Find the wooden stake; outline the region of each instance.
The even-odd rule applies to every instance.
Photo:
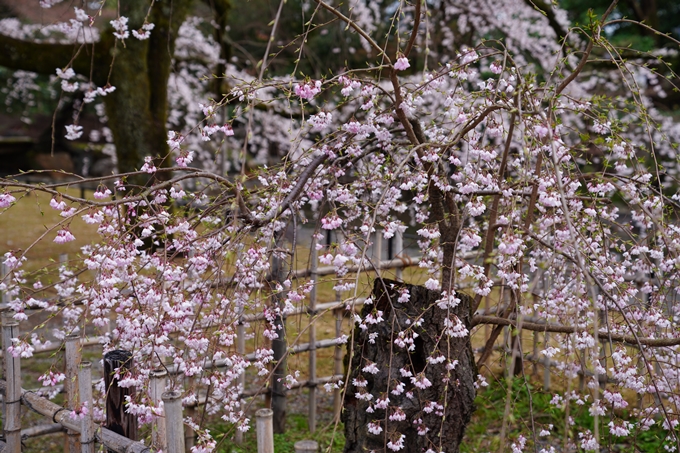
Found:
[[[545,392],[550,391],[550,358],[544,355],[544,379],[543,388]],[[547,331],[544,335],[544,349],[549,347],[549,334]]]
[[[380,279],[382,272],[381,273],[382,252],[382,242],[383,238],[381,229],[377,229],[374,234],[373,255],[373,260],[374,260],[376,276]]]
[[[190,426],[184,426],[185,440],[185,452],[190,453],[191,449],[194,445],[195,437],[195,433],[194,429]],[[188,385],[184,388],[195,392],[196,397],[197,401],[200,401],[200,398],[198,394],[197,381],[194,377],[185,378]],[[196,406],[188,407],[186,416],[194,420],[196,412]]]
[[[95,445],[94,426],[92,416],[93,405],[91,363],[90,361],[81,362],[78,375],[79,395],[82,407],[86,409],[87,413],[83,409],[82,422],[82,426],[80,436],[81,449],[82,453],[95,453]]]
[[[316,429],[316,409],[317,404],[316,397],[317,384],[316,365],[317,360],[316,347],[316,330],[315,321],[316,311],[318,275],[317,274],[318,263],[316,246],[315,241],[312,241],[311,254],[310,258],[311,276],[313,283],[309,299],[309,309],[310,323],[308,328],[309,332],[309,379],[308,383],[309,389],[308,412],[308,424],[310,433],[314,433]]]
[[[155,407],[159,407],[162,400],[162,396],[165,392],[167,375],[167,371],[163,368],[154,370],[150,374],[150,378],[149,395]],[[154,419],[152,426],[152,446],[158,450],[167,451],[166,420],[164,416],[159,416]]]
[[[5,353],[3,358],[4,374],[7,384],[3,402],[4,410],[4,435],[7,447],[4,451],[8,453],[21,453],[21,381],[20,358],[15,357],[7,350],[13,344],[12,340],[19,337],[19,323],[13,318],[14,312],[10,310],[3,310],[1,316],[3,349]]]
[[[339,385],[334,391],[333,401],[334,403],[334,422],[339,422],[343,403],[342,398],[341,389]],[[334,375],[343,375],[343,368],[342,359],[343,355],[342,350],[342,346],[338,344],[335,348],[334,355]],[[342,335],[342,326],[343,312],[344,308],[340,307],[333,310],[335,317],[335,333],[337,339]],[[342,297],[341,292],[337,292],[336,296],[340,301]]]
[[[167,453],[185,453],[185,442],[184,427],[182,409],[181,392],[177,391],[162,393],[162,399],[164,403],[164,407],[166,423],[166,433]]]
[[[9,272],[8,267],[5,263],[0,263],[0,282],[4,282]],[[0,303],[2,304],[2,308],[6,306],[9,300],[9,298],[6,292],[7,291],[0,291]]]
[[[129,395],[134,398],[135,390],[133,387],[127,388],[123,388],[118,385],[119,380],[114,375],[118,368],[121,376],[133,367],[133,360],[131,352],[122,350],[115,350],[104,354],[104,374],[106,393],[106,422],[105,426],[111,430],[127,438],[137,440],[137,417],[131,414],[126,413],[125,408],[125,397]]]
[[[273,430],[273,411],[270,409],[261,409],[256,412],[257,450],[258,453],[274,453]]]
[[[65,340],[65,374],[64,387],[66,394],[66,407],[74,411],[80,405],[78,396],[79,386],[78,382],[79,366],[81,358],[80,338],[78,334],[68,335]],[[77,431],[71,430],[67,430],[65,435],[66,449],[69,453],[76,453],[81,451],[80,437]],[[64,255],[60,255],[61,262]],[[87,382],[91,385],[91,379]]]

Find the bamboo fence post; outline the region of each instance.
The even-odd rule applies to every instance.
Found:
[[[93,404],[92,385],[91,362],[85,361],[80,363],[78,378],[79,395],[82,406],[87,410],[82,410],[82,426],[80,436],[81,449],[82,453],[95,453],[95,445],[94,426],[92,416]]]
[[[188,254],[187,255],[187,277],[184,281],[186,287],[190,286],[195,278],[196,278],[196,274],[195,270],[188,261],[193,258],[195,254],[194,250],[189,250]]]
[[[398,228],[395,234],[393,243],[394,249],[394,253],[395,257],[403,258],[404,251],[403,250],[403,233]],[[397,281],[403,281],[403,273],[404,267],[397,267],[395,271],[395,276]]]
[[[243,317],[243,306],[238,309],[239,316],[237,324],[237,337],[236,346],[238,354],[243,358],[245,355],[245,327]],[[245,385],[246,381],[245,370],[237,377],[237,385],[242,393],[245,389]],[[236,429],[234,440],[237,445],[241,445],[243,442],[243,431]]]
[[[342,397],[340,385],[336,385],[333,393],[334,415],[334,421],[339,423],[342,407]],[[339,375],[343,374],[342,353],[342,349],[340,344],[336,344],[334,352],[334,375]],[[335,317],[335,335],[336,339],[340,338],[342,334],[342,327],[343,311],[344,307],[339,307],[332,310]],[[342,304],[342,290],[336,290],[335,297],[338,302]],[[342,242],[340,237],[340,233],[338,233],[338,243]]]
[[[150,373],[150,378],[149,395],[155,407],[159,407],[162,400],[162,396],[165,391],[167,374],[166,370],[161,368],[155,370]],[[157,450],[167,451],[166,434],[166,420],[163,414],[155,417],[152,426],[152,444]]]
[[[270,396],[271,394],[271,407],[273,411],[273,418],[274,432],[279,433],[285,433],[286,407],[286,390],[284,381],[286,376],[287,366],[286,360],[287,346],[285,317],[281,312],[283,294],[272,294],[271,307],[279,309],[275,319],[274,323],[278,337],[272,341],[273,359],[273,371],[271,375]],[[272,282],[279,283],[283,281],[283,261],[279,258],[273,255],[272,262]]]
[[[7,277],[9,273],[8,267],[5,263],[0,263],[0,282],[4,282],[5,278]],[[0,291],[0,301],[3,305],[3,306],[8,303],[9,299],[9,298],[8,294],[4,291]]]
[[[311,279],[313,283],[309,298],[309,310],[310,321],[308,329],[309,331],[309,376],[308,383],[309,389],[308,412],[308,424],[310,433],[314,433],[316,429],[316,415],[317,403],[316,398],[317,382],[316,365],[317,367],[316,334],[315,317],[317,313],[316,308],[317,296],[318,262],[317,251],[313,240],[312,242],[311,253],[310,259]]]
[[[4,411],[4,421],[3,426],[5,441],[7,445],[5,452],[10,453],[21,453],[21,380],[20,357],[14,357],[9,351],[13,339],[19,337],[19,324],[13,317],[13,311],[9,310],[3,310],[1,315],[2,333],[2,339],[4,354],[3,358],[4,374],[7,385],[3,401]]]
[[[551,361],[549,356],[544,355],[543,362],[544,367],[543,384],[543,388],[546,392],[550,391],[551,381],[550,371]],[[546,273],[542,271],[540,278],[541,283],[540,287],[542,288],[544,294],[551,286],[551,279],[546,277]],[[544,344],[543,348],[545,349],[550,346],[550,336],[548,332],[545,332],[544,337]]]
[[[544,368],[543,385],[544,391],[548,392],[550,389],[550,357],[544,354]],[[544,348],[549,347],[549,334],[547,331],[544,335]]]
[[[186,272],[187,276],[183,283],[184,287],[187,288],[193,285],[197,275],[194,268],[189,261],[196,255],[193,249],[188,251],[186,263]],[[189,453],[194,445],[195,433],[190,424],[184,427],[185,441],[185,449],[187,453]],[[195,378],[191,377],[186,378],[187,388],[191,391],[195,391],[197,398],[198,398],[197,382]],[[195,406],[187,407],[186,416],[193,420],[193,418],[196,412]]]
[[[533,355],[534,359],[538,358],[539,333],[535,331],[532,333],[533,341]],[[532,372],[533,376],[538,376],[538,364],[535,359],[532,364]],[[532,293],[532,298],[534,305],[538,302],[538,297],[536,293]],[[533,308],[532,315],[535,319],[536,316],[536,309]]]
[[[182,409],[181,392],[177,391],[172,391],[161,394],[164,405],[166,424],[166,433],[167,453],[185,453],[185,442],[184,427]]]
[[[134,397],[135,391],[134,387],[124,388],[118,386],[119,380],[114,374],[118,368],[121,375],[133,367],[133,360],[131,352],[123,350],[115,350],[109,352],[104,355],[104,374],[106,394],[106,422],[105,426],[109,429],[129,439],[136,440],[137,436],[137,417],[131,414],[126,413],[125,408],[125,397],[129,395]]]
[[[340,385],[336,385],[333,392],[334,414],[334,421],[339,422],[342,408],[342,397]],[[334,355],[334,375],[343,375],[342,352],[342,348],[340,344],[335,346]],[[335,332],[336,338],[340,338],[342,331],[343,307],[338,307],[333,310],[335,317]],[[342,301],[342,293],[337,290],[336,295],[337,299]]]
[[[294,445],[295,453],[318,453],[318,442],[311,440],[303,440],[295,443]]]
[[[270,409],[261,409],[256,412],[257,452],[260,453],[274,453],[273,430],[273,411]]]
[[[382,254],[382,239],[383,239],[380,228],[379,230],[378,228],[374,234],[373,255],[374,262],[375,266],[375,271],[378,278],[382,276],[381,268]]]
[[[71,334],[66,337],[65,342],[65,374],[64,387],[66,394],[67,409],[75,410],[79,405],[79,398],[78,394],[79,386],[78,381],[79,367],[81,360],[80,336],[76,334]],[[65,435],[67,448],[67,452],[74,453],[81,451],[80,436],[78,432],[68,429]],[[61,262],[63,255],[60,255]]]
[[[489,295],[488,295],[484,297],[484,311],[486,315],[490,314],[490,299]],[[491,330],[491,326],[487,324],[485,324],[484,329],[484,340],[485,342],[489,339]]]
[[[185,452],[190,453],[191,449],[194,445],[195,435],[195,430],[190,426],[188,425],[184,427],[185,443]],[[198,394],[197,381],[194,377],[189,377],[191,378],[187,378],[188,388],[189,391],[194,391],[196,396],[196,400],[199,400]],[[196,412],[196,407],[197,406],[193,405],[187,408],[186,415],[193,420]]]

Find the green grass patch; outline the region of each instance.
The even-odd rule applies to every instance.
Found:
[[[319,426],[314,434],[309,433],[306,415],[292,414],[287,417],[287,429],[286,433],[274,435],[274,445],[276,453],[295,453],[294,444],[301,440],[314,440],[319,443],[320,451],[327,453],[342,453],[344,445],[344,429],[341,423],[336,426],[334,423]],[[220,443],[215,451],[219,453],[249,453],[257,451],[257,447],[255,427],[255,421],[252,419],[252,428],[243,435],[243,443],[239,445],[234,444],[230,439],[233,434],[233,426],[222,423],[209,426],[210,431]]]
[[[513,380],[510,398],[510,410],[507,420],[505,444],[506,449],[522,435],[528,439],[524,451],[539,451],[544,447],[548,452],[550,446],[561,452],[566,440],[570,443],[579,444],[578,434],[586,429],[593,430],[594,417],[589,414],[590,400],[585,404],[577,399],[571,399],[568,410],[566,404],[550,404],[556,393],[564,396],[565,391],[545,392],[541,386],[519,377]],[[472,421],[466,430],[464,441],[460,449],[461,453],[470,453],[484,451],[500,451],[500,438],[508,389],[504,379],[493,381],[489,379],[490,385],[480,390],[475,400],[476,408]],[[616,411],[614,417],[608,415],[599,417],[600,444],[604,451],[627,453],[648,452],[663,452],[665,439],[671,434],[660,427],[660,419],[657,418],[649,430],[644,431],[640,429],[630,411]],[[617,425],[626,420],[635,425],[628,437],[616,437],[611,434],[608,425],[612,421]],[[549,436],[540,436],[541,431],[549,432]]]

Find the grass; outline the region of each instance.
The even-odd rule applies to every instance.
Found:
[[[593,428],[594,419],[588,412],[588,406],[580,404],[576,399],[569,402],[569,415],[573,423],[567,426],[567,416],[566,405],[556,405],[550,404],[555,392],[546,392],[528,376],[527,383],[521,376],[512,380],[511,410],[508,417],[505,447],[514,442],[522,435],[527,438],[527,447],[522,451],[535,451],[552,446],[562,452],[565,440],[578,443],[578,433],[585,428]],[[500,439],[507,388],[504,378],[493,381],[489,379],[491,385],[480,390],[475,401],[476,409],[471,422],[467,429],[460,453],[468,453],[500,451]],[[668,433],[656,423],[647,431],[642,431],[636,428],[631,431],[631,436],[623,438],[612,436],[608,426],[610,417],[600,417],[601,447],[609,452],[634,453],[642,452],[648,453],[665,451],[663,445]],[[637,420],[631,416],[630,411],[616,411],[616,423],[627,420],[633,423]],[[542,430],[549,432],[550,436],[539,436]],[[537,433],[534,439],[533,432]]]
[[[338,423],[337,430],[332,422],[319,427],[313,435],[309,433],[308,424],[306,416],[299,414],[292,414],[287,417],[287,433],[274,435],[274,447],[276,453],[295,453],[294,444],[302,440],[314,440],[318,442],[321,451],[329,453],[341,453],[344,446],[343,425]],[[240,445],[235,445],[226,440],[219,443],[215,453],[249,453],[257,451],[256,430],[252,429],[244,434],[244,442]],[[210,431],[218,441],[231,435],[231,427],[224,424],[218,424]]]
[[[97,239],[96,226],[87,225],[79,215],[67,221],[60,217],[58,211],[50,207],[49,203],[52,197],[39,191],[31,191],[21,197],[17,196],[17,202],[12,206],[0,212],[0,229],[3,233],[0,243],[0,256],[11,250],[16,254],[24,253],[28,260],[24,268],[29,271],[34,271],[48,267],[52,267],[60,254],[69,254],[76,257],[82,246],[90,244]],[[64,244],[57,244],[53,242],[57,232],[62,227],[67,227],[75,237],[75,241]],[[68,189],[64,191],[74,196],[80,196],[80,191],[75,189]]]

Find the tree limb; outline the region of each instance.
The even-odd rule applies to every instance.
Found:
[[[411,35],[406,48],[404,51],[404,57],[408,58],[409,55],[415,43],[415,42],[420,24],[421,16],[422,0],[416,0],[415,10],[414,15],[414,23]]]
[[[594,35],[590,40],[579,63],[572,73],[567,76],[563,81],[557,88],[555,94],[558,95],[578,76],[583,69],[587,62],[589,56],[592,51],[596,37]],[[609,7],[602,17],[601,21],[603,24],[606,19],[611,13],[618,2],[618,0],[614,0]],[[598,38],[599,36],[599,29],[598,31]]]
[[[600,338],[607,338],[615,342],[623,343],[634,346],[667,347],[680,345],[680,338],[654,338],[636,337],[632,335],[625,335],[617,333],[612,333],[605,330],[600,330],[599,333]],[[542,323],[522,322],[522,329],[539,332],[563,333],[568,334],[586,332],[594,336],[592,331],[584,328],[551,323]],[[491,316],[478,315],[473,317],[472,326],[483,324],[488,324],[517,327],[517,320]]]

